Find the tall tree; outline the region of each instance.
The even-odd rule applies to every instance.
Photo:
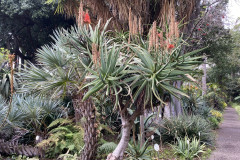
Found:
[[[47,43],[51,40],[49,36],[55,28],[62,26],[68,26],[69,24],[73,24],[73,20],[67,20],[63,17],[54,15],[55,8],[54,6],[46,5],[44,1],[40,0],[34,0],[36,1],[28,0],[23,1],[15,0],[1,0],[0,3],[0,46],[9,49],[13,53],[25,60],[33,60],[36,49],[43,45]]]

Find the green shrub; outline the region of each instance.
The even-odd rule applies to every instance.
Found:
[[[80,151],[83,149],[84,145],[83,136],[84,138],[84,132],[82,128],[78,125],[74,125],[72,121],[68,119],[64,119],[60,118],[52,122],[48,127],[49,131],[49,135],[48,139],[44,140],[37,145],[37,146],[45,149],[47,157],[51,158],[55,158],[57,156],[61,154],[65,154],[65,153],[73,155],[76,154],[80,154]]]
[[[215,118],[217,118],[215,119],[219,122],[221,122],[221,121],[223,117],[222,113],[219,111],[212,109],[211,111],[211,115]]]
[[[212,127],[212,129],[218,129],[219,127],[219,121],[214,117],[209,117],[208,119]]]
[[[200,135],[201,142],[202,142],[209,145],[213,145],[214,141],[214,135],[212,131],[211,126],[208,121],[207,121],[200,116],[198,115],[194,115],[188,116],[184,115],[171,119],[165,119],[163,123],[160,127],[159,129],[161,133],[163,141],[166,142],[173,142],[177,137],[181,138],[185,138],[183,137],[187,136],[191,139],[193,139],[195,137],[199,137],[199,133]]]
[[[106,159],[107,155],[113,152],[114,150],[117,146],[117,144],[113,142],[108,142],[104,140],[102,140],[102,142],[100,146],[98,147],[97,152],[97,158],[100,159]]]
[[[227,107],[227,105],[225,101],[227,98],[227,96],[222,90],[219,86],[218,84],[209,84],[208,83],[209,87],[207,95],[205,95],[206,100],[207,100],[209,105],[213,107],[215,109],[222,111]]]
[[[205,105],[199,105],[195,111],[194,114],[196,115],[200,115],[204,118],[207,119],[205,118],[211,117],[211,108]]]
[[[181,138],[177,137],[177,144],[173,145],[171,145],[175,152],[175,154],[177,154],[181,157],[188,160],[192,160],[194,157],[198,157],[199,159],[199,154],[204,152],[205,145],[203,144],[201,145],[199,140],[195,137],[193,139],[189,139],[186,135],[184,138]]]
[[[235,109],[238,113],[240,116],[240,105],[238,103],[234,103],[232,104],[231,104],[234,109],[235,107]]]

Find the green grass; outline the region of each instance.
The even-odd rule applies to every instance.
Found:
[[[236,103],[233,103],[231,104],[234,109],[235,107],[236,112],[237,111],[240,117],[240,104]]]

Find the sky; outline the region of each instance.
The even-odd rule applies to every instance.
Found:
[[[232,28],[234,25],[238,17],[240,17],[240,0],[229,0],[229,2],[227,10],[227,18],[225,23],[227,28]]]

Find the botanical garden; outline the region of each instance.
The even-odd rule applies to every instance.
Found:
[[[0,160],[136,160],[184,160],[211,159],[240,159],[240,154],[233,149],[240,145],[240,71],[240,20],[230,24],[227,18],[227,7],[232,0],[100,0],[1,0],[0,5]],[[222,148],[227,153],[222,153]]]

